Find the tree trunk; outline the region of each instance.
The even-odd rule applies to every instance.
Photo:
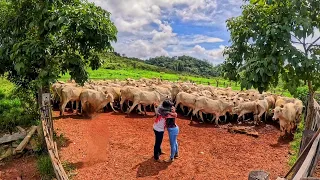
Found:
[[[312,122],[313,122],[314,112],[314,93],[312,85],[312,83],[309,79],[308,81],[309,95],[308,100],[307,113],[305,121],[305,129],[307,130],[311,130]]]

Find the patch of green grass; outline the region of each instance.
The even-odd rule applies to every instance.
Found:
[[[63,161],[65,162],[62,162],[62,165],[67,174],[70,179],[71,179],[77,174],[76,170],[77,170],[75,166],[73,166],[75,165],[67,161]]]
[[[301,121],[297,128],[296,132],[295,133],[293,141],[290,144],[290,148],[291,154],[289,158],[289,160],[288,162],[290,167],[292,167],[297,160],[300,147],[300,145],[303,133],[304,127],[304,123],[305,122]]]
[[[55,133],[57,132],[54,132],[54,136],[53,137],[54,141],[58,142],[57,143],[57,146],[60,147],[64,147],[66,146],[68,142],[68,138],[65,137],[63,133],[62,132],[59,136]]]
[[[37,168],[40,174],[42,179],[47,180],[49,180],[55,177],[54,171],[52,165],[50,157],[47,155],[42,155],[38,157],[37,162]]]

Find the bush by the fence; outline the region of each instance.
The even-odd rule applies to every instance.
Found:
[[[47,155],[41,155],[43,156],[39,156],[37,162],[37,166],[38,170],[40,173],[42,179],[52,179],[54,176],[54,172],[51,161],[50,157]]]
[[[298,87],[295,92],[295,94],[293,94],[294,97],[300,99],[304,104],[305,105],[306,105],[308,96],[308,87],[304,86],[302,87]]]
[[[26,126],[33,125],[37,124],[36,120],[38,119],[38,113],[35,99],[33,94],[31,90],[22,89],[16,88],[12,85],[2,79],[1,81],[5,81],[4,86],[0,87],[0,130],[6,132],[12,132],[16,126]]]

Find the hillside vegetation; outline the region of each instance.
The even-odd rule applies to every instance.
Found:
[[[176,71],[177,72],[185,72],[206,77],[216,77],[221,75],[221,69],[220,65],[216,66],[214,66],[208,62],[203,60],[199,60],[199,59],[183,55],[185,56],[173,57],[169,57],[163,56],[152,58],[151,58],[145,62],[148,64],[154,65],[156,66],[165,68]]]

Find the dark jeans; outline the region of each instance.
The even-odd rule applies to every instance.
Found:
[[[163,138],[164,132],[159,132],[155,130],[154,131],[155,135],[155,139],[154,152],[154,159],[157,160],[158,160],[160,155],[162,151],[161,150],[161,145]]]

